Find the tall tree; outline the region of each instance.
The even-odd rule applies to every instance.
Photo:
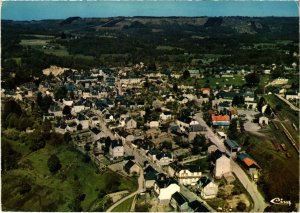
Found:
[[[61,164],[59,158],[54,154],[52,154],[48,160],[47,163],[49,170],[51,173],[55,173],[61,168]]]
[[[67,90],[65,86],[61,86],[57,88],[56,88],[54,92],[54,94],[55,100],[59,100],[65,98],[66,98],[68,90],[67,92]]]
[[[239,134],[237,128],[237,119],[232,119],[230,123],[230,125],[228,131],[228,136],[230,139],[234,139],[234,140],[238,138]]]
[[[245,79],[246,83],[250,86],[257,86],[259,84],[260,80],[260,79],[259,75],[253,72],[254,73],[251,73],[245,76]]]

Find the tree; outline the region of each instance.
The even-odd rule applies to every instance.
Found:
[[[190,74],[188,70],[184,70],[183,75],[182,73],[182,78],[185,79],[189,78],[190,76]]]
[[[69,132],[66,132],[64,135],[64,141],[68,143],[69,142],[72,140],[71,135]]]
[[[177,83],[174,83],[173,85],[173,89],[176,94],[178,91],[178,87]]]
[[[64,105],[63,112],[62,110],[63,115],[70,115],[71,113],[71,107],[67,105],[65,107]]]
[[[261,97],[259,100],[258,105],[257,103],[257,108],[259,112],[262,112],[262,108],[265,104],[266,102],[264,97]]]
[[[7,116],[11,113],[15,113],[18,117],[21,116],[22,112],[21,106],[14,100],[10,100],[8,101],[4,104],[4,108],[2,114],[2,119],[5,120]]]
[[[234,96],[233,100],[232,101],[232,106],[239,106],[244,105],[245,101],[244,102],[244,97],[242,96]]]
[[[234,139],[234,140],[238,138],[239,134],[237,128],[237,119],[232,119],[229,126],[228,131],[228,136],[230,139]]]
[[[83,126],[82,128],[82,124],[78,124],[77,127],[78,132],[79,131],[82,130]]]
[[[54,96],[55,100],[59,100],[65,98],[66,98],[67,94],[68,91],[67,91],[66,87],[62,86],[57,88],[56,88],[54,92]]]
[[[34,132],[28,135],[25,142],[27,144],[29,144],[29,149],[32,151],[36,151],[45,147],[46,143],[43,137],[43,134],[41,132],[35,131]]]
[[[239,201],[236,208],[238,209],[236,210],[242,211],[246,210],[246,204],[244,202],[240,201],[240,203]]]
[[[3,171],[7,171],[12,169],[17,168],[19,159],[22,157],[20,153],[16,152],[9,143],[4,137],[2,137],[1,142],[1,166]]]
[[[272,110],[269,104],[268,104],[266,108],[264,113],[268,115],[271,115],[272,114]]]
[[[254,73],[251,73],[245,76],[245,80],[248,85],[251,86],[257,86],[259,84],[260,80],[259,75],[253,72]]]
[[[47,163],[49,170],[51,173],[55,173],[61,168],[61,164],[59,158],[54,154],[52,154],[48,160]]]

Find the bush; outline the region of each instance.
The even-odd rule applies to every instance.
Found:
[[[59,158],[54,154],[52,155],[51,155],[47,162],[48,167],[50,172],[53,173],[57,172],[61,167],[61,164]]]

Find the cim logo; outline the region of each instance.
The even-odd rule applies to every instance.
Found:
[[[285,201],[281,198],[273,198],[270,202],[277,205],[289,205],[290,206],[291,205],[291,201]]]

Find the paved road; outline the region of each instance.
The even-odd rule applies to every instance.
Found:
[[[232,171],[237,177],[241,182],[245,188],[249,193],[253,200],[254,204],[252,211],[257,212],[263,212],[266,207],[268,206],[263,197],[260,193],[257,188],[257,185],[249,179],[247,175],[240,167],[236,162],[231,159],[231,167]],[[225,148],[224,144],[221,139],[216,136],[213,132],[211,128],[206,124],[202,117],[202,113],[198,113],[194,118],[202,125],[206,127],[207,129],[206,133],[205,134],[220,150],[220,151],[224,152],[224,151],[228,154],[229,154],[227,150]]]
[[[103,119],[103,118],[100,112],[93,109],[92,108],[92,112],[96,114],[98,117],[100,121],[100,127],[103,132],[112,139],[115,139],[115,137],[111,130],[107,128],[106,123]]]

